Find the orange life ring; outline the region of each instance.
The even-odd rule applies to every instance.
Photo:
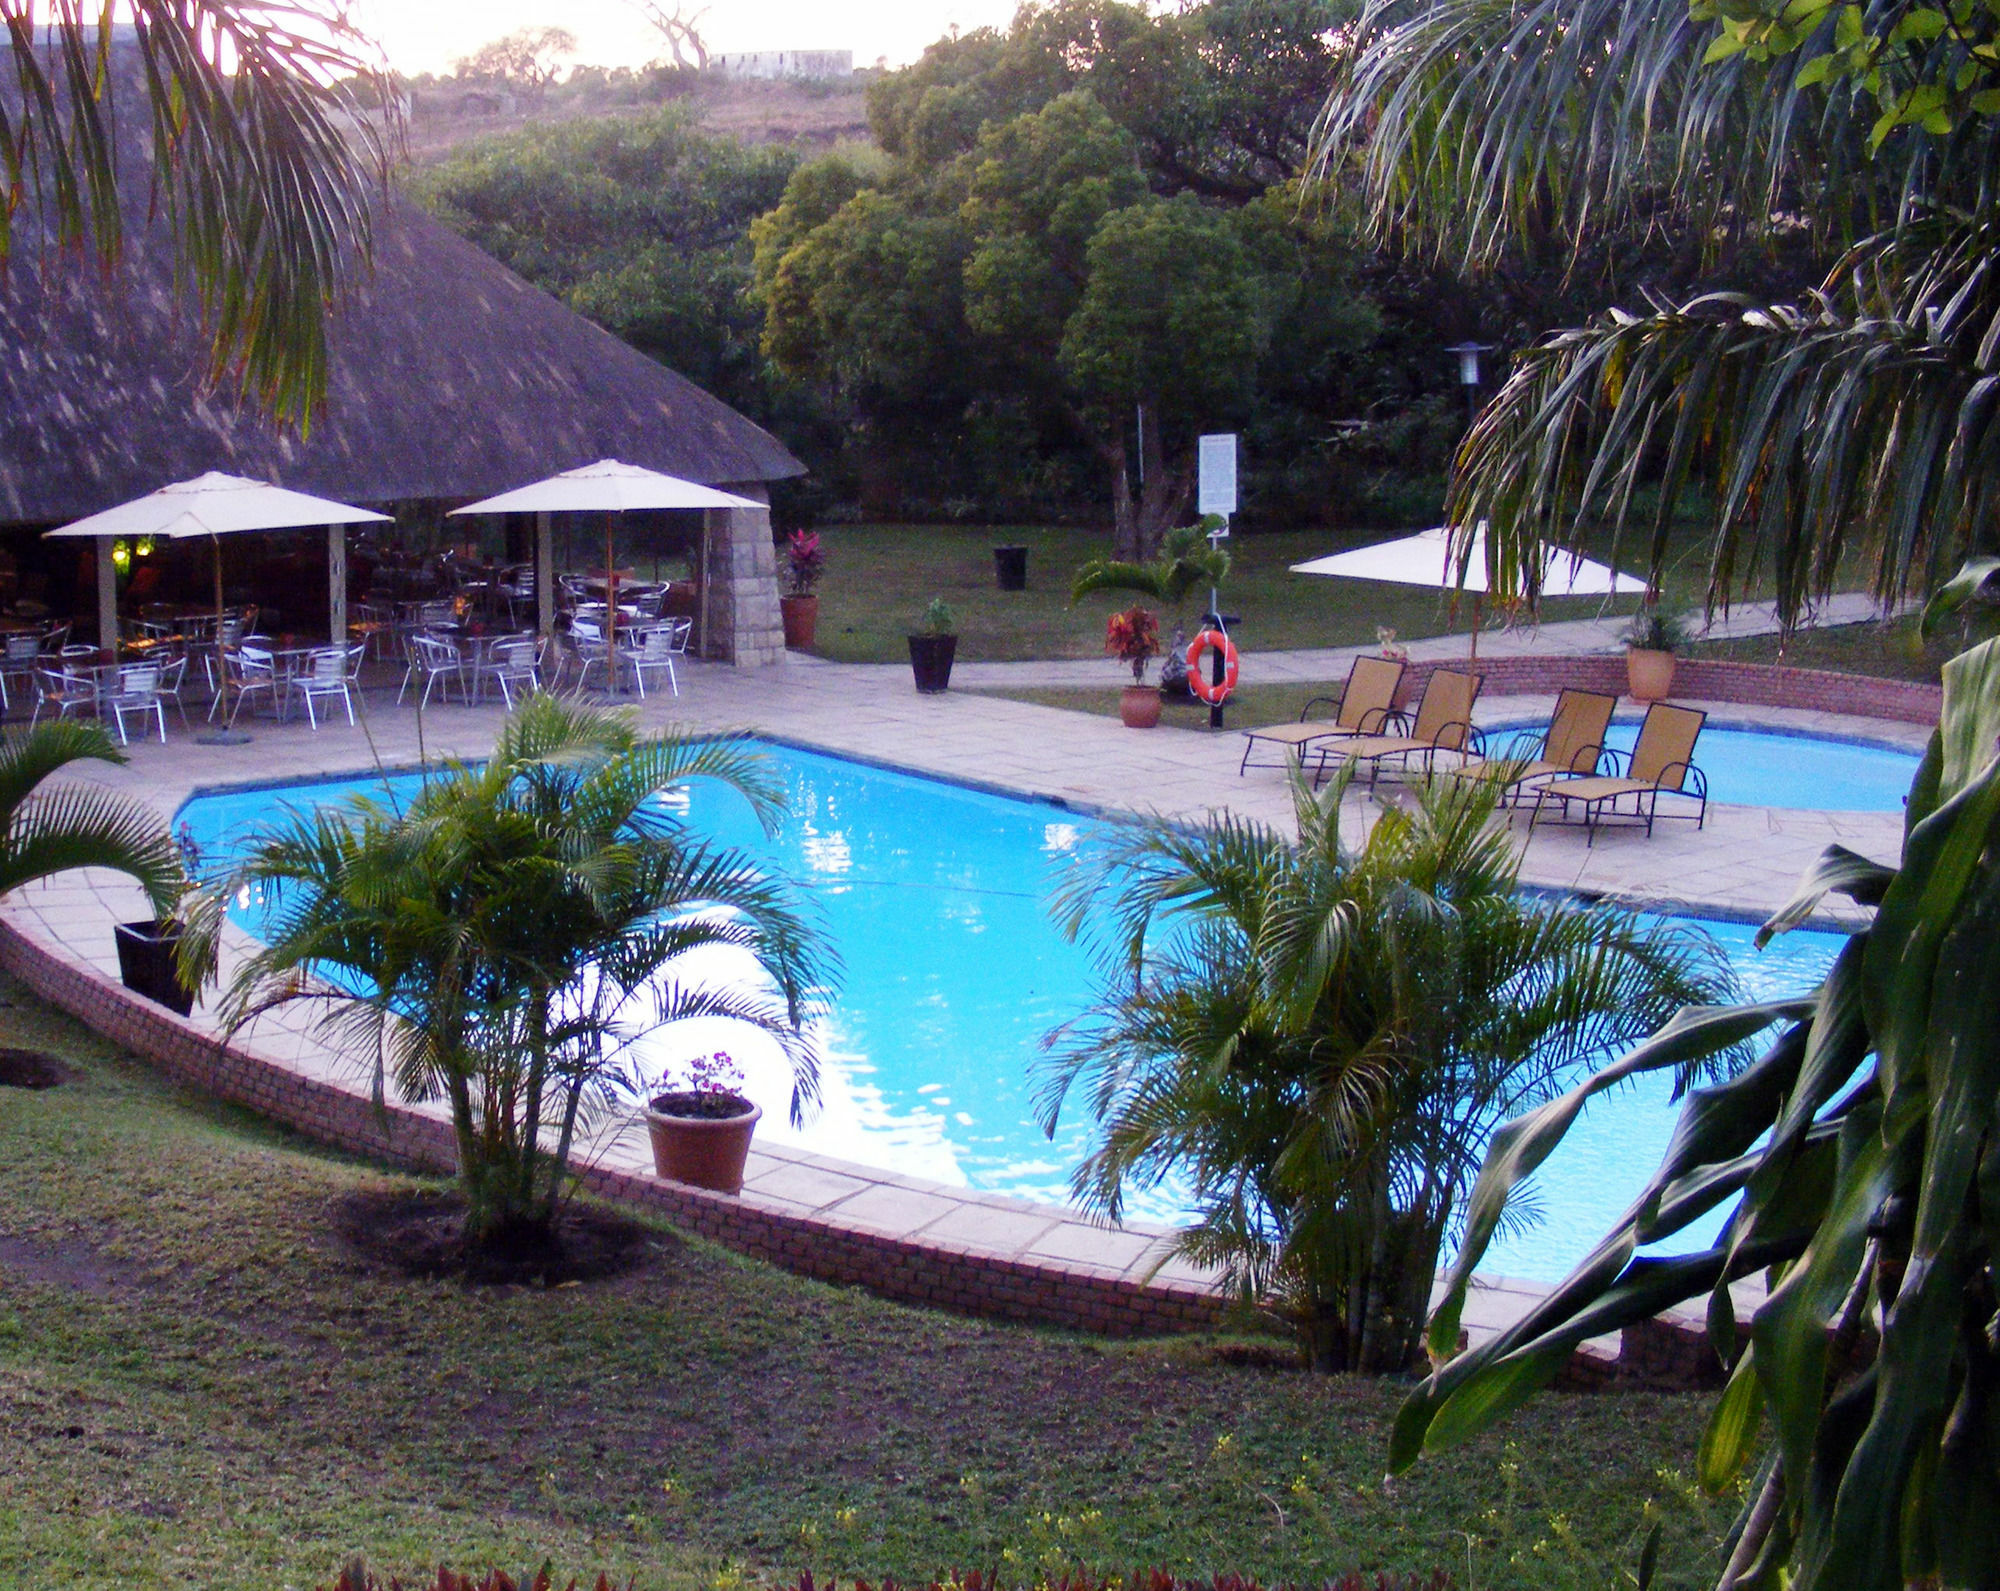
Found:
[[[1208,705],[1216,705],[1224,701],[1236,688],[1239,672],[1239,654],[1234,644],[1223,631],[1211,628],[1202,630],[1189,645],[1185,655],[1189,686],[1197,698]],[[1211,649],[1219,651],[1223,659],[1223,678],[1219,684],[1213,681],[1204,667],[1205,655]]]

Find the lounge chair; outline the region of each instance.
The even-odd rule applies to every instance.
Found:
[[[1567,689],[1560,692],[1552,719],[1538,741],[1529,733],[1519,734],[1506,752],[1498,756],[1466,756],[1453,773],[1502,781],[1502,802],[1522,800],[1535,784],[1553,777],[1596,774],[1617,698],[1613,695]]]
[[[1364,656],[1355,658],[1341,695],[1315,697],[1306,703],[1297,722],[1242,730],[1247,742],[1239,769],[1239,778],[1250,766],[1269,767],[1303,763],[1307,746],[1326,739],[1382,733],[1397,718],[1394,703],[1406,666],[1398,660]],[[1273,743],[1285,748],[1279,764],[1251,764],[1249,759],[1259,742]],[[1331,719],[1311,719],[1312,709],[1323,704],[1336,706]]]
[[[1607,820],[1643,824],[1649,837],[1656,816],[1693,817],[1699,828],[1705,824],[1707,790],[1705,774],[1692,763],[1692,754],[1706,715],[1700,710],[1656,702],[1650,705],[1629,759],[1612,750],[1602,753],[1613,769],[1609,775],[1556,779],[1539,786],[1530,828],[1550,802],[1560,803],[1565,821],[1580,806],[1590,845],[1594,843],[1595,829]],[[1694,812],[1658,812],[1659,796],[1673,793],[1694,803]],[[1619,804],[1630,800],[1629,810]]]
[[[1406,771],[1411,757],[1422,757],[1426,772],[1432,771],[1437,753],[1444,750],[1463,756],[1481,751],[1479,732],[1471,724],[1472,708],[1482,684],[1482,676],[1438,669],[1427,679],[1410,734],[1361,736],[1318,745],[1315,787],[1326,777],[1330,762],[1368,766],[1371,785],[1378,778],[1381,768],[1390,761]]]

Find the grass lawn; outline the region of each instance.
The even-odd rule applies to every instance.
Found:
[[[761,1587],[800,1569],[908,1577],[954,1566],[999,1566],[1021,1581],[1046,1564],[1158,1565],[1316,1578],[1350,1569],[1451,1570],[1462,1585],[1600,1590],[1624,1577],[1651,1515],[1667,1520],[1660,1586],[1712,1581],[1727,1507],[1693,1498],[1684,1483],[1706,1399],[1647,1395],[1542,1397],[1494,1437],[1388,1484],[1381,1463],[1396,1387],[1277,1368],[1227,1342],[1116,1344],[932,1315],[800,1280],[658,1229],[644,1266],[613,1280],[550,1290],[485,1290],[371,1273],[336,1235],[342,1200],[408,1179],[299,1147],[263,1125],[177,1092],[10,985],[0,985],[0,1042],[54,1052],[75,1070],[68,1084],[39,1093],[0,1087],[0,1493],[0,1564],[7,1584],[85,1588],[303,1588],[327,1583],[349,1553],[407,1577],[442,1558],[462,1568],[555,1561],[564,1572],[607,1569],[644,1587]]]
[[[1138,599],[1102,593],[1070,609],[1067,592],[1077,567],[1109,550],[1103,531],[1044,527],[865,525],[820,527],[827,559],[814,652],[835,661],[884,663],[906,660],[905,636],[932,597],[942,595],[957,613],[961,659],[993,661],[1101,656],[1104,617]],[[1291,563],[1394,537],[1394,530],[1314,531],[1240,535],[1230,542],[1236,566],[1223,591],[1224,612],[1240,615],[1239,638],[1250,651],[1372,643],[1378,626],[1394,627],[1405,640],[1468,629],[1469,608],[1452,621],[1445,603],[1422,588],[1290,574]],[[1701,610],[1707,575],[1706,550],[1691,526],[1684,548],[1670,563],[1663,585],[1667,605],[1696,614]],[[995,585],[992,548],[1005,543],[1029,547],[1029,590],[1003,593]],[[1547,602],[1542,617],[1548,621],[1632,612],[1637,599],[1574,598]],[[1769,596],[1768,582],[1758,582],[1740,597]],[[1205,606],[1205,593],[1181,618],[1191,622]],[[1625,567],[1638,555],[1636,539],[1620,554]],[[1610,557],[1608,541],[1593,552]],[[1171,635],[1173,615],[1161,625]]]
[[[1138,600],[1130,595],[1100,594],[1070,609],[1067,592],[1077,567],[1109,550],[1103,533],[1059,527],[881,526],[822,527],[827,559],[814,652],[837,661],[883,663],[907,659],[905,636],[932,597],[942,595],[958,615],[960,659],[987,661],[1101,656],[1105,616]],[[1237,632],[1246,648],[1263,650],[1372,643],[1378,626],[1392,626],[1406,639],[1466,628],[1469,610],[1453,625],[1440,598],[1420,588],[1290,574],[1290,564],[1386,537],[1393,533],[1299,531],[1236,537],[1230,543],[1236,566],[1223,592],[1224,611],[1242,616]],[[1010,543],[1029,547],[1029,590],[1011,594],[996,589],[991,548]],[[1548,619],[1596,616],[1603,604],[1592,598],[1552,601],[1544,612]],[[1182,617],[1191,622],[1205,606],[1205,593]],[[1629,613],[1636,601],[1625,597],[1614,610]],[[1161,627],[1170,637],[1172,616]]]

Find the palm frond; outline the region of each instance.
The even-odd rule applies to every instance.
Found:
[[[157,917],[170,916],[186,884],[178,850],[161,819],[151,809],[105,791],[79,785],[37,792],[9,815],[0,844],[0,894],[53,874],[77,868],[103,868],[127,874],[139,883]]]
[[[286,0],[250,8],[223,0],[131,0],[136,69],[113,52],[111,13],[92,23],[78,5],[58,5],[44,22],[17,7],[7,7],[10,103],[0,120],[0,165],[9,180],[0,208],[0,260],[11,250],[15,210],[32,196],[56,248],[88,245],[107,263],[120,256],[132,194],[119,191],[119,100],[143,95],[150,134],[154,194],[167,216],[181,273],[191,281],[211,334],[214,375],[234,371],[279,418],[306,424],[325,390],[327,309],[367,251],[372,207],[386,171],[387,139],[355,90],[370,84],[381,107],[394,102],[371,48],[333,0]],[[124,136],[138,135],[135,115]]]

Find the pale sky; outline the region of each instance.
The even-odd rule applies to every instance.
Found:
[[[392,67],[410,74],[450,71],[453,62],[484,43],[528,25],[562,25],[578,37],[580,63],[637,66],[665,52],[657,35],[626,0],[356,0],[355,17],[383,46]],[[710,51],[851,49],[858,67],[885,56],[892,65],[905,64],[954,24],[965,31],[985,25],[1004,26],[1012,15],[1016,0],[780,0],[717,0],[699,23]]]

